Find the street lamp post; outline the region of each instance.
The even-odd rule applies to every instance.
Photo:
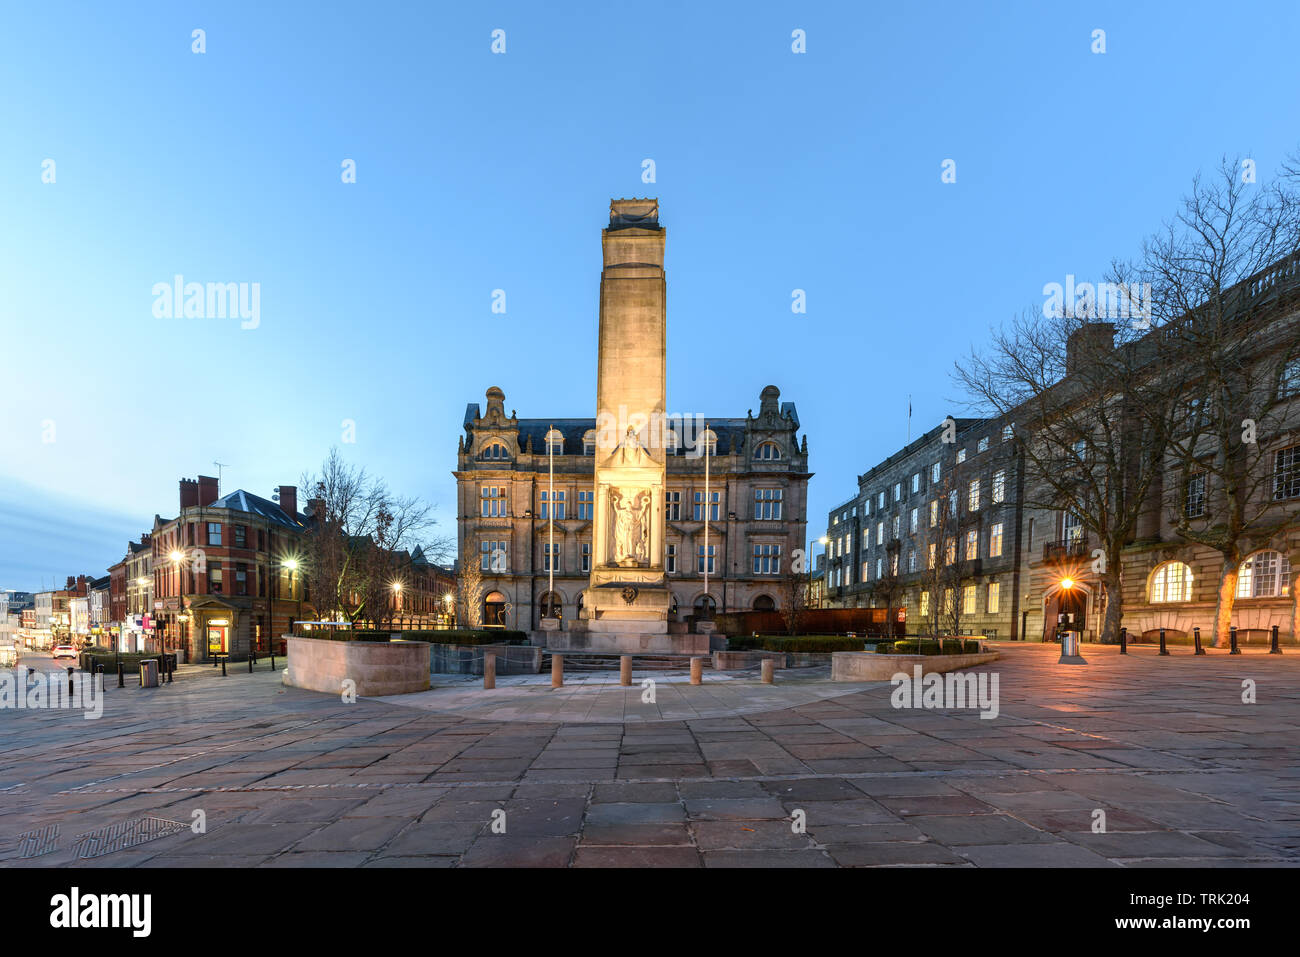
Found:
[[[177,638],[183,643],[184,604],[183,597],[183,570],[182,563],[185,557],[179,548],[173,548],[169,555],[177,576],[176,588],[177,592],[177,610],[175,618],[177,625]],[[181,533],[181,526],[178,519],[177,530],[178,543]],[[164,650],[163,640],[159,637],[159,648],[160,652]]]

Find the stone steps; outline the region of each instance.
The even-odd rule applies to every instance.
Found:
[[[563,655],[565,672],[602,671],[618,671],[620,667],[620,656],[615,654],[608,655],[559,652]],[[633,671],[689,671],[691,656],[681,655],[636,655],[633,659]],[[542,673],[550,672],[552,652],[543,651]],[[703,660],[703,667],[711,670],[711,656],[701,656]]]

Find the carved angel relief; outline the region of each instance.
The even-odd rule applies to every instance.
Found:
[[[619,488],[610,490],[610,499],[614,514],[613,529],[613,562],[622,567],[632,567],[648,565],[649,540],[649,516],[651,496],[648,490]]]

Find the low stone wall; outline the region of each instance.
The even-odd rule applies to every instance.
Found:
[[[342,694],[344,680],[351,679],[355,684],[355,693],[360,696],[380,696],[428,690],[430,686],[429,655],[425,642],[388,642],[342,641],[285,636],[289,660],[281,678],[284,685],[333,694]]]
[[[831,663],[831,653],[815,653],[783,652],[759,650],[729,651],[722,650],[712,652],[712,667],[716,670],[722,671],[758,669],[763,659],[770,658],[774,660],[774,667],[782,669],[814,667]]]
[[[525,645],[459,645],[430,643],[429,669],[434,673],[483,675],[485,653],[496,654],[496,673],[500,675],[523,674],[538,674],[541,669],[543,650],[541,646]]]
[[[997,652],[986,652],[978,654],[948,655],[926,655],[880,654],[872,652],[836,652],[831,655],[831,681],[859,682],[878,681],[889,681],[897,672],[912,676],[914,667],[919,664],[923,674],[948,672],[987,663],[996,660],[999,656]]]

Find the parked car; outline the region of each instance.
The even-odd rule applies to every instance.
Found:
[[[52,658],[56,659],[61,658],[77,658],[77,652],[74,646],[70,644],[59,644],[54,646],[52,653]]]

